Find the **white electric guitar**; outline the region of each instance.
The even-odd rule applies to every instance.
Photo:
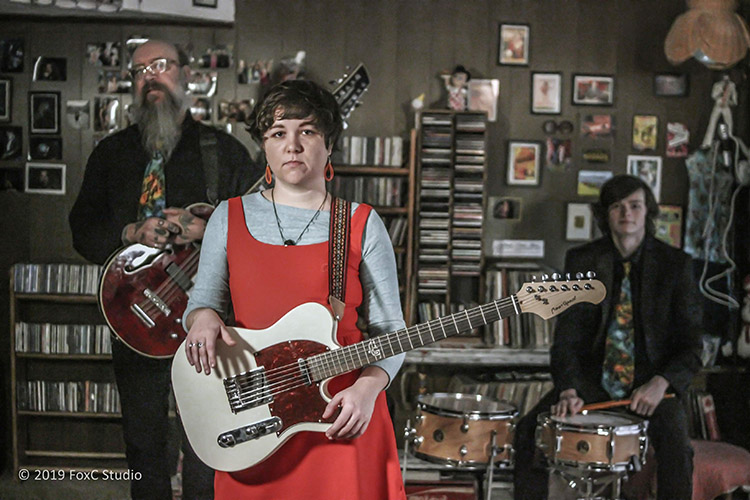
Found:
[[[266,330],[228,328],[237,344],[231,347],[220,341],[216,345],[217,364],[210,374],[199,373],[190,365],[181,349],[172,364],[172,382],[178,408],[189,441],[199,458],[214,470],[237,471],[256,465],[271,455],[290,437],[301,431],[326,432],[336,416],[325,421],[320,417],[331,398],[326,387],[330,379],[372,363],[487,324],[512,315],[530,311],[547,320],[579,302],[600,303],[607,291],[602,283],[592,279],[526,282],[517,294],[431,321],[343,347],[336,342],[336,325],[328,308],[318,303],[308,303],[297,306]]]

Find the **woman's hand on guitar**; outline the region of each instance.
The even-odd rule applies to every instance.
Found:
[[[182,230],[178,225],[166,219],[155,217],[150,217],[141,221],[129,224],[124,229],[122,235],[122,242],[127,245],[138,243],[157,248],[164,248],[169,244],[173,242],[176,235],[180,234]]]
[[[185,343],[185,350],[188,361],[199,374],[202,370],[208,376],[211,372],[211,368],[216,367],[216,344],[219,337],[229,346],[235,345],[236,341],[232,339],[230,334],[224,323],[214,310],[207,308],[200,308],[191,312],[186,320],[189,330]]]
[[[206,225],[206,221],[200,217],[195,215],[186,209],[178,208],[167,208],[163,211],[167,221],[180,229],[174,239],[174,243],[179,244],[186,244],[203,238]]]
[[[555,416],[562,417],[568,415],[574,415],[579,412],[584,405],[584,401],[577,394],[576,389],[566,389],[560,393],[559,400],[556,404],[551,406],[550,413]]]
[[[330,439],[353,439],[362,435],[366,430],[370,422],[376,400],[379,394],[388,384],[388,375],[381,368],[374,366],[367,366],[363,370],[356,382],[349,387],[337,393],[328,404],[322,416],[325,419],[335,414],[336,410],[340,408],[340,412],[330,428],[326,432],[326,436]]]

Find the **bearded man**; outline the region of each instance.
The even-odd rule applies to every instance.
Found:
[[[190,70],[187,56],[173,44],[151,39],[134,51],[130,73],[133,81],[135,125],[102,140],[89,157],[80,192],[69,217],[75,249],[89,261],[100,264],[123,245],[138,243],[158,248],[201,240],[206,222],[184,208],[196,202],[213,202],[243,194],[262,174],[262,168],[253,163],[246,149],[234,137],[196,122],[190,114],[186,89]],[[120,398],[128,467],[132,470],[131,495],[133,499],[172,499],[170,474],[175,468],[168,452],[170,372],[171,360],[145,357],[113,338],[113,364]],[[213,471],[200,463],[183,438],[183,499],[213,498]]]

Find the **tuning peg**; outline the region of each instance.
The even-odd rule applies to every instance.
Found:
[[[533,275],[531,276],[531,280],[532,284],[534,282],[536,282],[537,277],[535,276],[537,275]]]
[[[596,273],[593,271],[589,271],[586,273],[586,277],[589,279],[593,279],[596,277]]]
[[[542,280],[542,282],[545,282],[548,278],[549,280],[549,276],[546,274],[542,274],[541,278]]]
[[[576,274],[576,279],[579,280],[583,278],[584,277],[583,273],[579,272],[577,273]]]
[[[558,281],[561,277],[562,276],[558,273],[554,273],[552,274],[552,278],[554,281]]]
[[[570,281],[570,273],[566,273],[565,276],[567,281]]]

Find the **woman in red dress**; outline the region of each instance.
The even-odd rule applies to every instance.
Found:
[[[224,325],[230,297],[237,326],[257,330],[267,329],[294,307],[311,301],[329,306],[328,231],[332,199],[326,188],[326,181],[333,177],[330,154],[343,126],[336,101],[330,93],[310,81],[287,81],[273,88],[255,109],[249,121],[251,134],[261,145],[268,161],[266,177],[273,180],[273,188],[221,203],[214,213],[206,229],[197,280],[186,313],[185,324],[189,331],[186,344],[187,359],[200,372],[209,373],[216,364],[215,346],[217,342],[234,343]],[[217,471],[215,478],[215,498],[384,500],[405,498],[392,425],[385,402],[385,390],[400,366],[403,357],[395,356],[333,379],[329,387],[332,397],[321,418],[336,417],[326,433],[304,431],[294,435],[272,455],[249,469],[231,473]],[[335,332],[340,345],[350,345],[364,339],[356,321],[365,319],[370,336],[403,328],[393,250],[382,220],[368,205],[353,203],[347,267],[345,312]]]

